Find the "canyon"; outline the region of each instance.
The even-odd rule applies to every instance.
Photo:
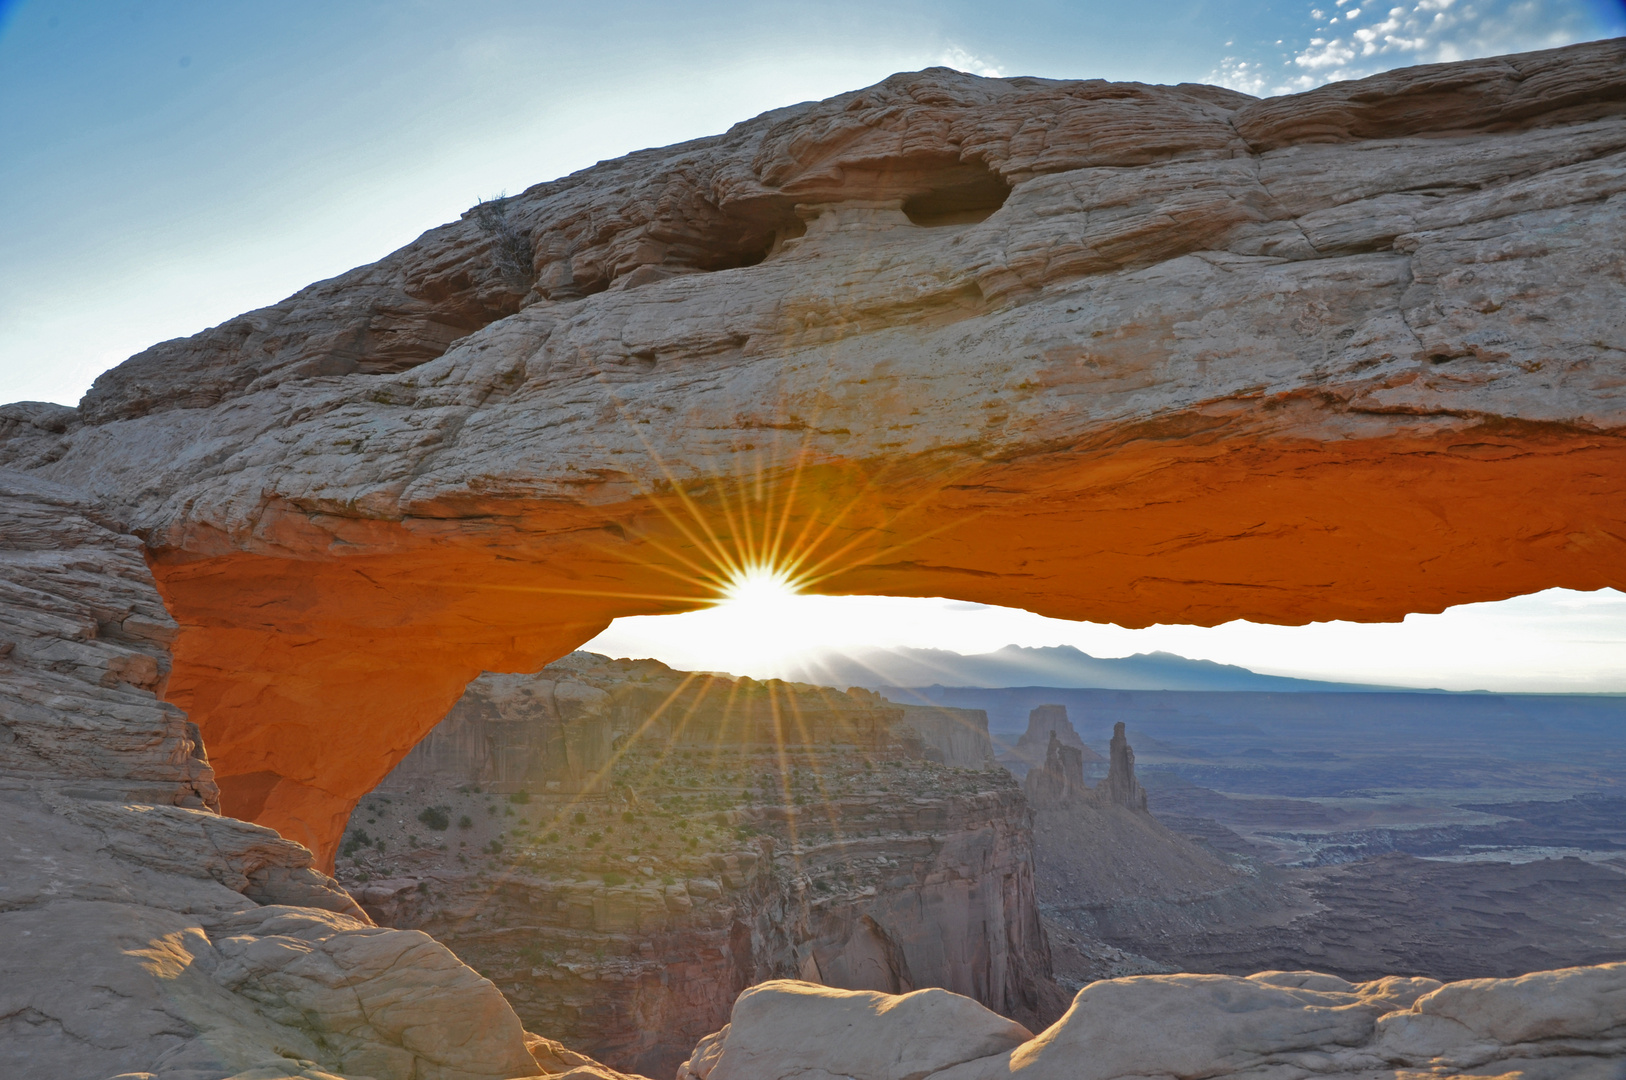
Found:
[[[953,990],[1032,1027],[1044,1027],[1065,1011],[1065,996],[1050,978],[1050,953],[1039,925],[1027,804],[1009,773],[993,766],[982,716],[980,769],[943,764],[944,750],[977,743],[978,729],[945,731],[968,717],[896,706],[868,693],[674,671],[655,661],[619,661],[577,652],[530,676],[485,675],[352,815],[337,874],[380,924],[426,931],[503,989],[526,1025],[626,1071],[669,1076],[702,1038],[726,1023],[732,1003],[745,987],[773,978],[802,978],[837,987],[899,993],[930,986]]]
[[[709,714],[696,681],[640,671],[697,723],[654,728],[677,762],[614,725],[650,706],[569,653],[617,617],[694,609],[756,563],[782,566],[812,592],[941,596],[1123,624],[1387,619],[1546,588],[1625,586],[1626,41],[1402,70],[1264,101],[1221,88],[973,76],[936,68],[742,122],[722,135],[633,154],[480,206],[386,257],[192,337],[158,344],[100,377],[78,408],[24,402],[1,407],[0,810],[12,841],[0,887],[0,1054],[11,1075],[415,1080],[616,1074],[556,1042],[555,1028],[602,1036],[630,1061],[670,1062],[693,1036],[680,1076],[1189,1076],[1609,1075],[1626,1051],[1621,965],[1599,964],[1500,980],[1352,979],[1316,972],[1134,976],[1089,982],[1047,1028],[1045,926],[1027,917],[1022,789],[992,770],[965,713],[910,713],[871,693],[732,684],[740,711]],[[484,822],[486,887],[551,917],[518,927],[458,922],[480,874],[437,888],[427,871],[471,856],[431,838],[535,788],[536,809],[615,841],[621,867],[570,880]],[[578,665],[534,700],[555,722],[492,764],[504,801],[434,786],[457,738],[410,755],[483,672],[499,673],[463,720],[496,728],[532,673],[555,661]],[[363,903],[399,922],[422,918],[507,982],[499,988],[423,931],[380,926],[336,880],[355,812],[401,766],[425,832],[370,851],[429,859],[414,886],[353,878]],[[711,749],[754,802],[699,784],[659,811],[638,793]],[[1158,828],[1151,783],[1087,808],[1118,828]],[[667,933],[699,955],[691,969],[655,972],[639,935]],[[1048,742],[1031,770],[1061,776],[1041,797],[1071,807],[1074,761]],[[525,998],[520,973],[561,989],[557,1013]],[[982,925],[935,946],[934,925]]]

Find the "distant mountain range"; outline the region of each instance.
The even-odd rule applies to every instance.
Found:
[[[1010,645],[989,654],[963,655],[949,650],[906,648],[872,648],[846,652],[828,651],[810,656],[782,673],[785,678],[824,685],[865,688],[946,686],[988,688],[1035,686],[1137,690],[1320,692],[1389,692],[1412,689],[1264,675],[1239,666],[1187,658],[1167,652],[1142,653],[1122,658],[1097,658],[1071,646],[1029,647]]]

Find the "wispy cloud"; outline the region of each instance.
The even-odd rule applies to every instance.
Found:
[[[1583,5],[1552,0],[1409,0],[1397,4],[1389,0],[1331,0],[1307,6],[1307,32],[1297,41],[1283,40],[1275,57],[1227,56],[1209,76],[1209,81],[1255,95],[1299,92],[1332,81],[1362,78],[1389,69],[1416,64],[1452,61],[1566,45],[1595,36],[1596,31]]]
[[[951,45],[942,51],[935,61],[937,65],[950,67],[957,70],[986,77],[1003,77],[1005,73],[1000,67],[984,58],[975,55],[956,45]]]

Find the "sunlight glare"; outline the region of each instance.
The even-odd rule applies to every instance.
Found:
[[[767,617],[783,614],[800,592],[788,571],[765,565],[746,567],[736,574],[724,588],[717,606],[734,608],[757,617]]]

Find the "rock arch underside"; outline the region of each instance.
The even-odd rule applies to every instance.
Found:
[[[476,209],[384,258],[190,338],[159,344],[100,378],[78,410],[13,405],[5,411],[3,463],[88,492],[138,534],[178,633],[164,696],[202,728],[227,813],[269,825],[331,861],[348,813],[484,670],[534,671],[622,616],[702,605],[737,561],[791,560],[815,591],[953,597],[1135,627],[1160,622],[1383,620],[1552,587],[1626,587],[1626,42],[1405,70],[1266,101],[1210,86],[981,78],[937,68],[755,118],[713,138],[632,154]]]

